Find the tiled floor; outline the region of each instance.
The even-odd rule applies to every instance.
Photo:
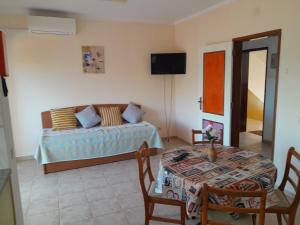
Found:
[[[272,155],[272,145],[269,143],[263,142],[261,136],[251,133],[248,132],[251,131],[255,131],[262,130],[262,121],[260,121],[248,118],[247,121],[247,132],[241,132],[240,135],[240,148],[243,149],[257,152],[271,159]]]
[[[138,181],[137,165],[135,160],[130,160],[91,167],[44,175],[41,167],[36,164],[33,160],[18,162],[18,168],[20,183],[21,195],[25,221],[25,225],[140,225],[144,224],[144,212],[143,201]],[[177,208],[160,206],[155,209],[159,215],[167,215],[174,216],[179,214]],[[166,148],[183,145],[186,144],[176,139],[171,139],[170,143],[166,143]],[[159,156],[152,157],[152,166],[154,174],[157,174],[159,160]],[[266,224],[270,225],[276,224],[273,217],[268,216]],[[186,224],[193,225],[199,223],[198,220],[188,220]],[[153,222],[150,224],[162,224]]]
[[[261,154],[270,159],[271,159],[272,155],[272,146],[270,143],[264,142],[262,141],[262,137],[258,135],[246,132],[241,132],[240,135],[240,143],[239,148],[247,150],[257,152]]]

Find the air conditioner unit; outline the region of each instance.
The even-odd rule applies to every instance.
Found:
[[[71,18],[62,18],[54,17],[34,16],[29,16],[28,19],[28,26],[29,32],[41,34],[45,34],[66,35],[75,35],[76,33],[76,24],[75,19]]]

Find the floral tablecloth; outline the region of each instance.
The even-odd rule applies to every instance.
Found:
[[[262,187],[266,189],[268,193],[268,204],[275,204],[279,199],[274,199],[273,190],[276,177],[276,168],[272,161],[257,153],[243,150],[233,147],[227,147],[220,145],[216,145],[217,155],[217,161],[213,163],[208,161],[207,156],[208,145],[199,145],[195,146],[185,146],[167,151],[163,153],[160,163],[160,167],[155,192],[161,194],[165,197],[173,199],[185,200],[187,204],[187,213],[190,217],[199,214],[200,200],[200,195],[201,189],[204,183],[215,187],[224,188],[228,188],[238,190],[258,190]],[[183,160],[176,163],[173,158],[185,152],[190,154]],[[255,201],[243,199],[240,204],[250,207],[255,205]],[[222,204],[224,199],[220,198],[216,198],[217,203]]]

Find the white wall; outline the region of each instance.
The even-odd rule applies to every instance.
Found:
[[[249,69],[248,76],[249,74],[248,89],[249,89],[258,97],[261,102],[264,102],[265,86],[266,70],[267,50],[263,50],[259,51],[253,51],[249,53]]]
[[[78,25],[79,34],[70,37],[62,36],[38,35],[30,34],[26,31],[7,31],[7,52],[10,76],[7,80],[10,93],[9,98],[10,102],[16,152],[17,156],[25,156],[32,155],[37,146],[41,129],[40,113],[51,108],[97,103],[127,103],[131,101],[141,104],[146,112],[144,119],[153,123],[158,127],[162,128],[161,134],[165,137],[163,107],[163,76],[150,76],[150,52],[174,51],[174,27],[169,25],[151,25],[132,23],[104,22],[86,22],[82,21]],[[82,74],[81,45],[100,45],[105,47],[105,74]]]
[[[213,43],[229,41],[233,38],[280,28],[282,29],[281,53],[280,64],[278,94],[276,128],[275,152],[274,161],[278,168],[279,176],[278,181],[282,179],[288,149],[292,144],[300,150],[300,122],[299,85],[300,81],[299,70],[300,46],[298,43],[300,39],[299,13],[300,9],[300,1],[296,0],[288,0],[284,1],[280,0],[239,0],[212,11],[180,23],[176,24],[175,29],[175,35],[177,48],[187,51],[187,76],[176,77],[176,134],[187,141],[191,141],[191,129],[195,127],[195,122],[199,116],[200,112],[198,106],[197,100],[200,95],[198,92],[199,86],[200,62],[199,60],[201,47]]]

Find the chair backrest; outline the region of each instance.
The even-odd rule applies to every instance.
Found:
[[[196,141],[196,136],[199,135],[206,135],[201,131],[203,130],[194,130],[193,128],[192,133],[192,143],[193,145],[200,144],[206,144],[210,142],[208,141]],[[221,129],[219,131],[220,137],[221,138],[214,143],[217,143],[223,145],[223,129]]]
[[[214,224],[223,225],[229,225],[228,223],[224,223],[208,219],[208,210],[212,210],[224,212],[233,212],[245,214],[259,214],[259,225],[264,225],[265,217],[266,195],[266,190],[262,189],[259,191],[240,191],[227,189],[223,189],[211,187],[206,184],[204,184],[202,195],[203,199],[202,214],[202,225],[216,225]],[[258,198],[260,202],[259,207],[255,208],[240,208],[237,206],[223,206],[216,203],[209,203],[209,196],[210,194],[218,196],[225,196],[231,199],[237,198]]]
[[[135,154],[138,164],[139,179],[141,188],[143,193],[144,201],[147,201],[149,197],[149,195],[148,194],[151,187],[153,180],[154,182],[154,177],[151,169],[150,158],[150,150],[148,146],[147,142],[144,142],[139,149]],[[148,185],[146,185],[145,179],[148,174],[149,181],[150,181]]]
[[[285,171],[283,179],[278,189],[284,192],[285,188],[288,182],[291,185],[295,192],[296,193],[292,203],[290,207],[290,210],[295,211],[297,210],[299,204],[300,198],[300,172],[297,168],[293,162],[293,160],[294,158],[296,162],[297,160],[297,164],[300,164],[300,154],[296,151],[294,147],[291,147],[288,152]],[[293,171],[298,180],[296,183],[290,174],[290,171]]]

